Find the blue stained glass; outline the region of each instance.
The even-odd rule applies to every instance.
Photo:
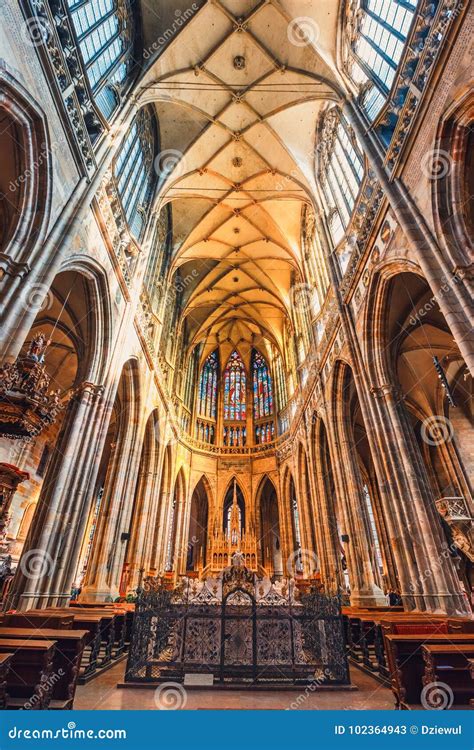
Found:
[[[218,361],[217,350],[209,355],[204,364],[201,371],[199,387],[199,400],[198,409],[200,415],[209,418],[215,418],[216,413],[217,393],[217,377]]]
[[[224,375],[224,419],[244,421],[246,417],[246,377],[244,365],[238,353],[234,351],[229,358]]]
[[[272,383],[267,364],[265,360],[260,353],[254,350],[252,359],[253,381],[254,407],[254,419],[260,419],[266,417],[271,416],[273,412],[273,404]]]

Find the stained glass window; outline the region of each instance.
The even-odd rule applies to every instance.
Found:
[[[216,351],[209,355],[204,364],[201,371],[199,386],[199,405],[198,407],[200,416],[216,419],[217,397],[218,356]]]
[[[135,237],[140,238],[146,225],[148,211],[157,177],[154,167],[154,161],[157,144],[157,134],[156,121],[152,109],[145,107],[139,111],[132,123],[116,158],[114,166],[114,174],[124,213],[130,230]]]
[[[241,358],[237,351],[234,351],[229,358],[224,375],[224,419],[229,420],[246,420],[246,377],[245,368]]]
[[[254,414],[254,418],[259,419],[270,416],[273,412],[273,402],[272,383],[267,364],[265,360],[260,353],[254,350],[252,359],[253,392]]]
[[[118,99],[114,93],[113,86],[120,85],[126,80],[133,63],[133,41],[134,37],[133,16],[129,0],[68,0],[69,9],[88,79],[98,105],[106,117],[110,117],[118,104]]]

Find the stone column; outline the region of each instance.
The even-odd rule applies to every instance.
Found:
[[[295,482],[300,520],[300,527],[302,550],[302,561],[304,569],[304,576],[309,577],[314,575],[318,560],[317,550],[315,549],[316,537],[313,542],[312,529],[316,533],[314,521],[312,490],[305,462],[305,455],[303,454],[302,460],[301,475],[299,466]]]
[[[127,536],[122,535],[129,535],[140,459],[142,431],[135,422],[133,405],[128,405],[125,417],[126,423],[117,436],[117,448],[106,482],[98,527],[94,541],[94,546],[81,598],[86,601],[102,601],[119,596],[119,588],[125,559]]]
[[[396,519],[400,536],[394,540],[396,557],[400,546],[408,547],[413,563],[408,577],[401,564],[396,564],[403,583],[403,595],[406,599],[410,609],[415,609],[452,614],[470,614],[461,591],[460,583],[446,545],[433,503],[433,497],[425,466],[408,417],[403,397],[398,386],[384,384],[371,389],[377,400],[380,424],[383,428],[383,437],[387,463],[392,467],[392,476],[398,476],[398,483],[393,488],[395,497],[390,511]]]
[[[387,174],[383,161],[383,154],[374,133],[368,128],[358,107],[347,100],[343,107],[343,111],[354,130],[368,159],[370,166],[379,181],[403,231],[411,244],[411,248],[422,269],[426,279],[432,290],[466,363],[474,376],[474,340],[472,336],[474,317],[470,291],[460,278],[456,284],[453,269],[448,265],[442,251],[419,210],[400,179]]]
[[[104,387],[86,382],[79,387],[69,406],[53,457],[45,479],[34,520],[31,525],[15,578],[11,587],[6,607],[24,609],[66,604],[68,600],[87,520],[94,497],[94,488],[109,417],[108,400],[103,395]]]
[[[335,456],[332,462],[340,512],[340,520],[345,526],[340,530],[350,538],[345,544],[351,585],[351,604],[358,607],[384,605],[386,600],[383,592],[375,583],[365,525],[361,513],[361,506],[363,501],[361,481],[355,457],[355,447],[349,437],[348,426],[344,427],[337,415],[332,411],[330,415],[330,420],[333,425],[339,425],[339,429],[335,428],[328,435],[331,446],[331,456]]]
[[[312,461],[313,471],[309,472],[310,483],[313,487],[313,509],[317,539],[317,552],[320,565],[321,580],[328,592],[333,593],[342,588],[344,583],[341,562],[339,533],[336,520],[335,511],[333,505],[334,499],[328,495],[324,472],[324,467],[321,461],[321,456],[317,457],[313,454]],[[314,445],[311,451],[314,452]]]
[[[132,531],[127,553],[127,561],[130,567],[130,573],[129,588],[135,589],[139,583],[140,571],[143,571],[142,576],[146,576],[152,566],[152,542],[154,534],[154,520],[156,516],[156,507],[159,497],[159,482],[160,476],[157,465],[157,446],[152,437],[144,452],[138,479],[136,505],[134,512]]]

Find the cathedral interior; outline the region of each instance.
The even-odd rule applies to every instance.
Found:
[[[397,633],[434,633],[447,652],[429,651],[432,676],[456,640],[467,682],[450,690],[457,706],[472,700],[474,561],[473,304],[474,150],[473,5],[452,0],[135,0],[8,0],[0,3],[0,277],[2,308],[0,399],[0,655],[12,651],[11,640],[35,629],[38,637],[72,628],[85,634],[66,702],[57,684],[37,697],[7,676],[6,705],[16,707],[27,699],[45,707],[98,707],[155,707],[157,694],[142,688],[146,681],[156,688],[166,673],[177,683],[174,698],[199,707],[257,700],[244,690],[261,679],[260,664],[281,691],[258,700],[281,703],[310,667],[319,681],[306,706],[394,707],[423,703],[404,684],[392,645]],[[326,646],[288,676],[284,654],[289,626],[294,653],[300,628],[306,635],[305,660],[313,621],[341,647],[339,669],[328,666]],[[168,607],[186,608],[187,640],[173,670],[161,664],[158,639],[147,662],[138,646],[149,643],[150,621],[170,645]],[[220,642],[211,606],[223,611],[222,649],[197,658],[190,611],[205,605],[208,641]],[[235,683],[241,693],[183,693],[188,673]],[[345,692],[323,692],[332,680]],[[326,630],[333,609],[338,630]],[[271,629],[273,653],[262,638]]]

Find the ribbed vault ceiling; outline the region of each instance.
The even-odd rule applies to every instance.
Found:
[[[280,349],[291,302],[291,285],[303,281],[301,250],[301,217],[304,204],[310,203],[314,190],[315,125],[319,114],[329,101],[336,100],[337,81],[332,62],[335,46],[338,3],[331,0],[304,2],[256,2],[252,0],[213,0],[202,5],[158,55],[142,80],[141,102],[154,102],[160,123],[162,176],[156,207],[172,202],[173,228],[173,272],[179,271],[184,280],[185,312],[191,346],[203,343],[203,357],[219,345],[222,363],[234,347],[245,356],[254,344],[265,350],[271,341]],[[144,11],[145,45],[151,45],[180,15],[181,3],[163,3],[161,19]]]

